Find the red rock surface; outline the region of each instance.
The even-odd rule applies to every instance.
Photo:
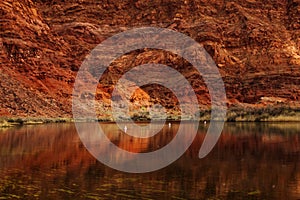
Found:
[[[73,85],[77,71],[85,57],[99,43],[112,35],[134,27],[149,26],[168,28],[184,33],[203,45],[216,62],[224,80],[229,106],[256,107],[278,104],[299,107],[300,85],[300,0],[271,0],[267,1],[249,0],[242,1],[232,0],[225,1],[209,0],[187,0],[181,1],[147,0],[103,1],[99,2],[88,0],[41,0],[37,1],[25,0],[1,0],[0,5],[0,90],[1,116],[45,117],[71,117],[71,97]],[[125,55],[112,64],[107,73],[107,81],[99,85],[99,96],[105,103],[109,103],[110,93],[113,88],[111,83],[132,66],[150,62],[168,64],[187,76],[196,91],[201,108],[207,109],[210,104],[209,94],[200,76],[194,73],[189,64],[179,57],[163,51],[142,50]],[[158,101],[163,105],[176,110],[176,102],[169,91],[157,92],[158,86],[143,89],[152,97],[152,102]],[[143,92],[137,92],[132,101],[146,99]],[[98,114],[105,116],[103,109]]]

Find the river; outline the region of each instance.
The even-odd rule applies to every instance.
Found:
[[[300,126],[296,123],[226,123],[219,141],[211,152],[204,159],[199,159],[198,154],[209,124],[200,124],[195,138],[191,146],[178,160],[166,167],[153,172],[137,174],[118,171],[106,166],[94,158],[85,147],[79,137],[74,124],[70,123],[54,124],[30,125],[0,129],[0,199],[148,199],[270,199],[287,200],[300,199]],[[113,143],[128,151],[135,152],[148,152],[159,149],[172,140],[178,129],[179,123],[172,123],[171,127],[166,124],[161,131],[151,138],[136,138],[125,134],[113,123],[100,123],[102,128]],[[192,124],[184,123],[188,127],[193,128]]]

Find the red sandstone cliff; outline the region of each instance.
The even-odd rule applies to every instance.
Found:
[[[115,34],[134,27],[149,26],[168,28],[184,33],[203,45],[216,62],[225,84],[229,107],[246,107],[287,106],[299,108],[300,80],[300,0],[275,0],[265,1],[247,0],[243,1],[231,0],[214,1],[198,0],[191,1],[159,0],[150,1],[144,0],[112,1],[71,0],[66,2],[59,0],[41,0],[37,1],[25,0],[2,0],[0,4],[0,101],[1,105],[0,116],[47,117],[71,117],[71,97],[73,85],[77,71],[85,57],[98,43]],[[200,105],[203,109],[209,108],[210,102],[208,91],[199,75],[195,74],[184,60],[172,54],[162,51],[142,50],[131,53],[120,58],[109,67],[107,81],[100,85],[99,98],[107,104],[112,88],[112,84],[121,74],[131,67],[150,62],[168,64],[176,69],[186,76],[192,84],[197,94]],[[150,97],[141,92],[135,94],[132,101],[143,102],[150,99],[150,103],[157,101],[172,110],[176,110],[176,100],[167,89],[157,93],[158,86],[143,89]],[[104,110],[100,110],[100,116],[105,117]]]

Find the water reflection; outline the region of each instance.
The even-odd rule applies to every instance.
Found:
[[[155,172],[144,174],[132,174],[124,173],[108,168],[94,159],[80,141],[73,124],[52,124],[4,129],[0,129],[0,197],[11,198],[32,199],[36,198],[45,199],[98,199],[206,199],[210,198],[229,199],[300,199],[300,138],[299,125],[295,123],[263,123],[259,124],[251,123],[227,123],[217,145],[209,155],[203,159],[198,158],[199,149],[205,136],[207,126],[200,125],[198,133],[192,145],[182,157],[170,166]],[[124,134],[124,130],[118,128],[115,124],[103,123],[101,125],[112,142],[131,152],[149,152],[160,148],[170,142],[175,135],[179,124],[173,124],[170,128],[167,123],[161,132],[148,139],[132,137]]]

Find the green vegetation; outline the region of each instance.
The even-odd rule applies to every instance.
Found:
[[[5,128],[14,126],[27,125],[35,125],[47,123],[64,123],[71,122],[75,121],[71,118],[0,118],[0,128]]]
[[[226,121],[231,122],[293,122],[300,121],[300,108],[296,108],[285,106],[280,106],[270,106],[257,108],[255,107],[240,107],[236,106],[232,107],[227,110]],[[25,125],[35,125],[47,123],[63,123],[74,122],[74,118],[20,118],[22,117],[14,118],[4,118],[0,118],[0,128],[5,128],[14,126]],[[171,112],[167,114],[167,120],[172,121],[177,121],[181,120],[185,121],[196,120],[193,116],[181,116],[181,112]],[[135,121],[151,121],[149,111],[133,112],[130,118]],[[114,121],[111,115],[105,117],[101,117],[97,119],[78,119],[75,121],[82,122],[92,122],[96,121],[107,122]],[[199,118],[200,121],[210,121],[210,114],[211,110],[201,110]],[[122,118],[120,114],[120,118],[117,119],[123,121],[128,121],[128,119]],[[160,120],[160,118],[158,117],[152,120]]]
[[[232,122],[240,121],[241,122],[273,122],[288,121],[292,122],[293,121],[300,121],[300,109],[298,108],[294,108],[286,106],[268,106],[266,107],[257,108],[253,107],[247,108],[241,107],[233,107],[228,110],[227,115],[227,121]]]

